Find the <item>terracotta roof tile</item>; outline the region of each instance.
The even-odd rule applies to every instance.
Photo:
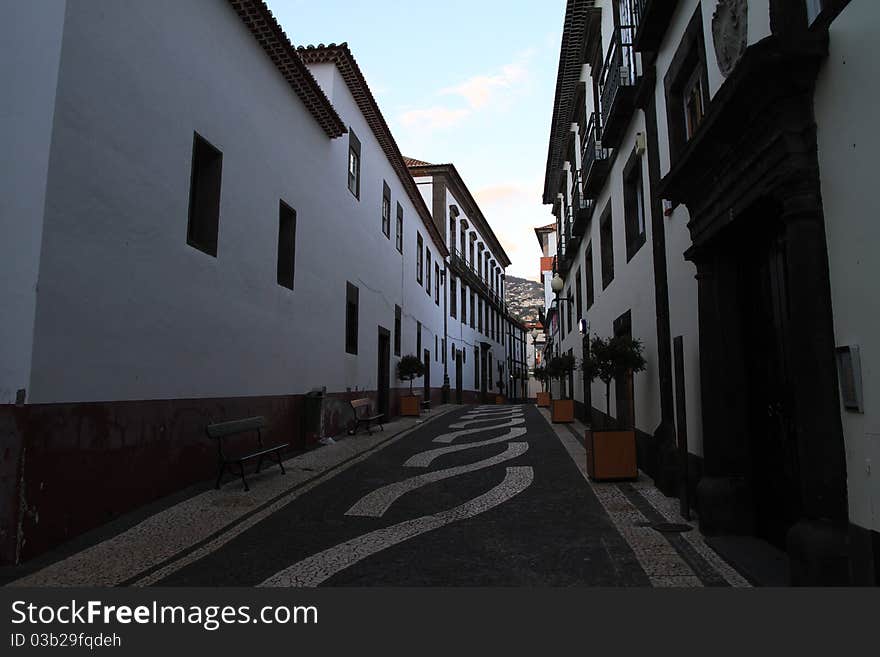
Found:
[[[420,160],[404,156],[404,161],[409,168],[417,167],[434,166],[427,162]]]
[[[336,138],[346,133],[347,129],[326,95],[308,69],[297,55],[296,50],[276,19],[263,0],[229,0],[230,4],[291,87],[330,138]]]
[[[363,115],[399,178],[435,244],[445,258],[449,254],[444,238],[435,224],[430,212],[417,188],[416,184],[370,89],[356,61],[346,43],[300,47],[296,50],[305,65],[316,63],[332,63],[336,65]]]

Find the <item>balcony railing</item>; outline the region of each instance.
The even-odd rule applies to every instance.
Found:
[[[634,29],[633,38],[633,47],[636,52],[653,52],[657,51],[668,28],[678,0],[627,0],[632,18],[632,24]]]
[[[572,223],[572,236],[580,239],[585,235],[587,227],[592,216],[595,202],[592,198],[585,198],[581,191],[582,187],[582,171],[578,175],[575,181],[575,187],[573,197],[573,207],[574,219]]]
[[[592,113],[585,136],[582,157],[582,169],[581,173],[583,186],[583,194],[585,198],[594,198],[603,185],[608,172],[608,165],[610,154],[609,149],[604,148],[599,138],[599,127],[596,121],[596,114]]]
[[[635,86],[637,81],[636,58],[632,43],[634,28],[630,22],[614,30],[600,77],[600,99],[602,134],[602,141],[609,147],[616,147],[631,118],[635,105]]]

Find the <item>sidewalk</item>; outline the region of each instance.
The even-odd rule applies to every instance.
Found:
[[[585,425],[578,421],[571,424],[552,424],[548,410],[541,408],[540,413],[552,427],[619,532],[633,551],[654,587],[751,586],[748,581],[718,555],[705,541],[697,529],[696,520],[687,521],[679,515],[678,499],[665,497],[654,485],[652,479],[641,472],[636,482],[592,482],[587,473],[584,440]],[[662,533],[651,526],[661,523],[684,524],[694,528],[689,531],[678,533]]]
[[[283,462],[287,473],[283,477],[277,467],[267,466],[261,473],[248,475],[250,492],[243,492],[240,480],[232,477],[218,490],[193,489],[193,494],[181,500],[179,495],[150,506],[161,510],[138,519],[138,511],[72,541],[79,549],[71,554],[70,545],[15,568],[4,569],[1,582],[13,586],[87,586],[148,585],[161,579],[166,571],[176,569],[199,558],[202,552],[227,542],[313,488],[403,438],[413,430],[432,422],[459,406],[446,404],[418,418],[397,418],[384,424],[384,431],[374,431],[372,437],[363,430],[354,436],[343,436],[334,443],[295,456]]]

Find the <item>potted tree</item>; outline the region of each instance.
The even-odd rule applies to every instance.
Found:
[[[496,384],[499,392],[496,396],[495,401],[496,405],[501,405],[506,403],[506,399],[504,395],[505,389],[505,385],[502,379],[500,377]]]
[[[635,428],[631,426],[612,426],[610,420],[610,402],[611,382],[644,370],[646,366],[641,342],[628,336],[619,336],[607,339],[596,336],[590,343],[590,350],[583,360],[581,368],[589,382],[599,379],[606,385],[606,410],[601,429],[587,428],[585,437],[588,475],[595,480],[637,479],[638,475]]]
[[[412,355],[406,355],[398,362],[397,371],[399,380],[404,381],[409,381],[410,386],[409,395],[400,396],[400,411],[401,415],[406,416],[418,417],[420,414],[420,398],[413,393],[412,387],[414,379],[420,378],[424,375],[425,369],[424,363],[416,356]]]
[[[548,365],[548,370],[551,377],[560,381],[560,386],[562,389],[564,379],[570,376],[576,365],[575,356],[568,354],[563,354],[552,359]],[[567,398],[556,399],[551,401],[551,421],[555,423],[570,423],[574,421],[574,401],[570,396]]]
[[[547,389],[547,385],[549,378],[546,368],[543,364],[534,369],[534,378],[541,384],[542,390],[536,393],[537,395],[537,407],[550,408],[551,394]]]

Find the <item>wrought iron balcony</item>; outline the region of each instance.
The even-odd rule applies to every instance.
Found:
[[[580,239],[585,235],[594,210],[595,200],[590,198],[585,198],[580,191],[582,187],[581,176],[579,173],[575,183],[575,188],[573,196],[573,209],[574,219],[572,223],[572,236]]]
[[[583,185],[583,197],[589,199],[595,198],[607,179],[610,168],[610,149],[604,148],[599,138],[599,127],[596,121],[596,114],[592,113],[585,136],[582,157],[582,167],[581,174]]]
[[[637,52],[657,52],[668,27],[679,0],[626,0],[631,6],[630,10],[635,31],[633,38],[633,49]]]
[[[602,143],[609,148],[618,147],[625,131],[631,121],[635,108],[637,74],[635,52],[632,45],[632,36],[635,29],[630,25],[625,25],[614,31],[600,76],[601,136]]]
[[[454,248],[450,250],[450,257],[449,261],[450,267],[472,287],[485,293],[488,288],[473,264],[469,264],[464,253]]]

